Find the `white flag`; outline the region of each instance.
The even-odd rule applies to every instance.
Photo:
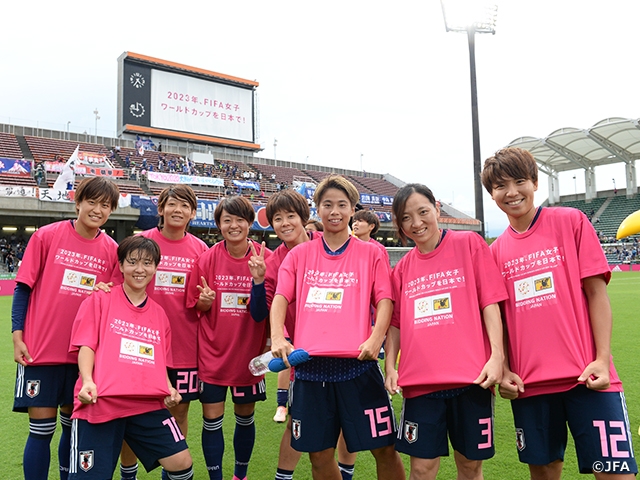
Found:
[[[55,182],[53,186],[53,190],[72,190],[74,185],[75,179],[75,168],[79,160],[78,156],[79,150],[79,145],[78,145],[63,167],[61,173]]]

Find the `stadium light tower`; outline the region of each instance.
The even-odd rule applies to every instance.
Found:
[[[469,50],[472,118],[473,146],[474,161],[473,165],[475,200],[475,216],[481,223],[481,236],[485,237],[485,228],[482,186],[480,178],[481,168],[479,128],[475,57],[475,33],[486,33],[495,34],[495,29],[497,17],[497,5],[475,0],[441,0],[443,15],[447,32],[451,31],[467,34]]]
[[[274,145],[273,143],[274,149],[274,160],[277,159],[276,151],[277,143],[277,139],[274,138]]]
[[[97,107],[96,108],[93,112],[95,115],[95,143],[97,143],[97,125],[98,121],[100,118],[98,114],[99,113]]]

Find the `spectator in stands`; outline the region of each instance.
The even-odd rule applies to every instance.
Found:
[[[130,176],[129,179],[132,180],[136,180],[137,178],[136,173],[136,169],[135,162],[133,162],[132,165],[130,172]]]
[[[272,173],[271,176],[271,181],[272,183],[275,182],[276,178],[276,174],[274,173]]]
[[[130,156],[127,152],[127,154],[125,158],[125,164],[126,168],[130,168],[131,165]]]
[[[39,162],[36,167],[34,175],[37,185],[40,186],[42,181],[45,177],[45,173],[44,168],[41,162]]]
[[[14,272],[15,264],[15,258],[12,252],[11,251],[7,253],[6,259],[7,272],[12,273]]]
[[[308,231],[320,231],[320,232],[324,230],[322,222],[313,219],[309,219],[305,224],[305,229]]]

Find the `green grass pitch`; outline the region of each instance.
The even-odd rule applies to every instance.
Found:
[[[637,432],[640,424],[640,318],[637,313],[640,309],[640,273],[630,272],[614,273],[608,289],[614,314],[614,326],[612,349],[618,372],[624,383],[634,441],[638,441]],[[10,332],[11,297],[0,297],[0,321],[4,327],[5,334],[0,337],[0,349],[5,352],[0,361],[0,422],[3,434],[0,462],[3,479],[22,479],[22,452],[28,432],[28,419],[26,415],[11,412],[15,373]],[[275,410],[276,376],[270,373],[267,377],[268,401],[257,404],[256,415],[257,438],[248,474],[250,480],[271,480],[275,475],[279,443],[284,429],[283,424],[276,424],[271,420]],[[507,401],[496,398],[495,433],[496,456],[484,464],[485,479],[512,480],[528,479],[528,469],[517,460],[511,412]],[[191,405],[189,434],[187,438],[194,461],[195,478],[208,479],[200,445],[201,409],[197,402]],[[233,454],[232,437],[234,425],[233,411],[229,399],[225,416],[224,431],[227,442],[223,469],[226,479],[233,476]],[[361,480],[375,479],[375,465],[371,453],[361,452],[357,459],[354,478]],[[569,444],[562,479],[587,478],[578,474],[573,445]],[[455,479],[455,466],[452,457],[442,458],[438,479]],[[304,455],[293,477],[300,480],[311,479],[310,464]],[[58,479],[57,464],[57,445],[58,433],[52,443],[52,459],[49,479]],[[160,471],[156,470],[148,474],[140,467],[139,480],[153,479],[160,480]],[[396,416],[400,413],[401,399],[395,396]],[[408,476],[408,458],[403,456]]]

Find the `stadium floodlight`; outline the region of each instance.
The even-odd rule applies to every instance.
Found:
[[[97,129],[97,125],[98,121],[100,118],[98,114],[99,113],[97,107],[96,108],[93,112],[95,115],[95,143],[97,143],[97,135],[98,137]]]
[[[71,121],[68,121],[67,124],[67,138],[65,139],[70,140],[70,135],[69,128]]]
[[[469,48],[472,118],[473,144],[474,161],[473,165],[476,218],[481,222],[481,229],[480,234],[485,237],[485,229],[482,186],[480,178],[481,169],[478,110],[475,57],[475,33],[486,33],[495,34],[495,29],[497,17],[497,6],[480,0],[441,0],[442,8],[446,31],[467,33]]]

